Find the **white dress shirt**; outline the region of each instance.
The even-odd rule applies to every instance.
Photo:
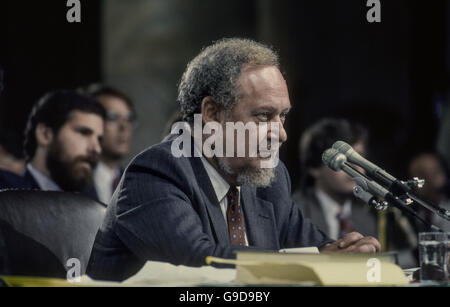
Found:
[[[205,168],[209,178],[211,182],[220,205],[221,209],[226,225],[228,225],[227,214],[228,201],[227,194],[229,190],[230,186],[223,178],[213,166],[202,156],[201,160]],[[246,232],[245,234],[245,242],[248,247],[248,240]],[[239,203],[240,201],[240,188],[238,185],[237,189],[239,194]],[[242,215],[244,213],[242,209]]]
[[[320,189],[316,188],[315,191],[316,196],[324,213],[326,222],[328,226],[329,230],[328,234],[331,239],[337,240],[340,232],[340,222],[337,216],[341,213],[345,217],[351,217],[351,199],[346,200],[342,206]]]
[[[41,190],[46,191],[62,191],[62,189],[52,180],[32,166],[29,162],[26,167],[27,167],[27,169],[31,174],[33,178],[34,178]]]
[[[93,172],[93,179],[95,188],[100,201],[105,204],[109,204],[113,193],[114,192],[113,187],[113,183],[116,178],[120,175],[120,171],[118,168],[112,169],[101,161],[99,161]]]

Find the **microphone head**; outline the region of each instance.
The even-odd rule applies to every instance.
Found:
[[[346,153],[350,150],[354,149],[350,146],[350,145],[343,141],[336,141],[332,146],[333,149],[335,149],[341,153],[345,154]]]
[[[327,165],[330,168],[335,171],[338,171],[342,169],[342,167],[347,160],[346,156],[341,153],[337,150],[332,148],[325,150],[322,155],[322,159],[323,163]]]

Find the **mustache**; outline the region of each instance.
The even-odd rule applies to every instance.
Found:
[[[76,157],[73,162],[75,164],[79,162],[83,162],[87,163],[93,168],[97,165],[100,159],[100,156],[97,154],[91,154],[89,155]]]

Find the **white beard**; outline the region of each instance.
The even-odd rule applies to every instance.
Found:
[[[237,185],[252,185],[261,188],[269,187],[273,181],[275,177],[275,168],[247,168],[242,170],[237,173],[232,170],[225,158],[216,157],[220,169],[229,175],[236,176],[236,181]]]

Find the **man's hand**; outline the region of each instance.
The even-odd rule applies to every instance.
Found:
[[[333,243],[327,244],[323,249],[322,247],[321,252],[326,253],[375,253],[381,251],[381,246],[377,239],[373,237],[369,236],[365,237],[360,234],[361,233],[353,232],[346,235],[340,239]]]

